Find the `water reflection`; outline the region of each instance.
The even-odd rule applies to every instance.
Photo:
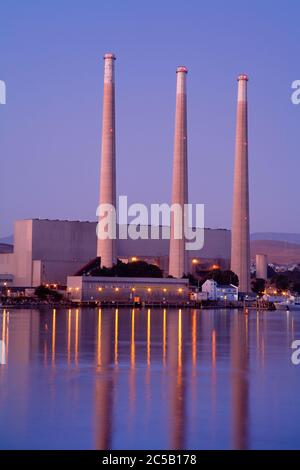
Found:
[[[248,449],[248,417],[249,413],[248,408],[248,397],[249,393],[248,374],[248,315],[240,315],[235,313],[233,317],[231,336],[231,356],[232,378],[231,382],[232,386],[232,434],[233,438],[232,447],[234,449]]]
[[[118,315],[119,317],[118,309],[116,309],[115,312],[115,339],[114,356],[114,361],[117,366],[118,363],[118,327],[119,329],[118,322]]]
[[[3,340],[5,346],[2,350],[1,364],[2,363],[4,364],[8,359],[8,354],[9,334],[8,324],[9,320],[9,314],[8,314],[5,309],[3,312],[2,321],[2,342]]]
[[[56,337],[56,309],[53,310],[52,328],[52,365],[55,366],[55,355]]]
[[[113,401],[114,381],[110,371],[110,366],[113,362],[114,354],[113,356],[112,325],[111,316],[104,315],[101,309],[98,310],[97,353],[97,367],[95,381],[94,417],[95,419],[95,439],[94,441],[96,449],[107,449],[111,448],[112,438],[111,434],[112,430],[112,415]]]
[[[6,431],[0,431],[0,445],[4,448],[14,447],[93,448],[99,449],[120,448],[227,448],[242,449],[263,447],[262,435],[268,434],[271,447],[282,448],[282,442],[292,442],[298,425],[297,414],[290,411],[290,403],[300,405],[300,399],[296,391],[300,384],[300,373],[290,363],[290,345],[292,340],[300,336],[300,320],[292,312],[288,315],[284,312],[256,312],[220,311],[137,309],[87,309],[47,310],[0,310],[1,339],[5,342],[7,366],[0,366],[0,420],[7,425]],[[291,386],[286,388],[281,377],[290,382]],[[285,441],[280,438],[284,428]],[[275,412],[276,420],[269,424]]]
[[[185,388],[185,383],[183,375],[183,363],[184,359],[183,354],[182,333],[182,310],[179,310],[177,315],[173,314],[168,316],[168,367],[170,371],[170,377],[168,390],[169,392],[169,438],[168,448],[175,449],[185,448],[185,403],[186,399]]]

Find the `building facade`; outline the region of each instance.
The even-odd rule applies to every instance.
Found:
[[[206,280],[202,287],[202,292],[206,292],[208,300],[221,301],[238,301],[238,288],[232,284],[228,285],[219,285],[216,281],[212,280]]]
[[[16,222],[14,228],[14,244],[12,253],[0,253],[0,273],[13,280],[12,285],[19,287],[34,287],[44,283],[52,283],[66,285],[67,276],[73,275],[81,268],[97,256],[96,222],[67,221],[31,219]],[[165,276],[168,275],[169,239],[150,239],[151,228],[148,226],[149,239],[131,240],[133,239],[118,240],[118,258],[125,262],[133,260],[143,260],[158,265],[163,271]],[[200,267],[204,265],[208,266],[216,264],[225,270],[229,267],[230,259],[230,231],[222,229],[205,229],[204,242],[204,247],[200,250],[189,252],[189,272],[194,272],[195,266]]]
[[[67,282],[67,288],[68,298],[75,302],[143,302],[147,303],[164,302],[177,302],[188,301],[189,297],[188,279],[153,278],[103,277],[81,276],[69,276]]]

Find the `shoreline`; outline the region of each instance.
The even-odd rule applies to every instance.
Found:
[[[251,309],[271,311],[275,310],[274,303],[259,303],[255,301],[250,301],[246,302],[242,301],[229,302],[215,301],[208,301],[200,302],[192,301],[190,302],[164,303],[157,302],[143,303],[138,304],[131,302],[63,302],[23,302],[25,303],[16,302],[0,304],[0,310],[11,309],[33,309],[50,308],[57,309],[98,308],[147,308],[166,309],[170,308],[191,309],[224,309],[228,310],[235,309]]]

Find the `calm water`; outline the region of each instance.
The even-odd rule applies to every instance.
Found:
[[[300,313],[251,311],[247,317],[243,312],[216,310],[136,310],[124,309],[96,310],[92,309],[54,310],[0,310],[0,336],[5,340],[7,352],[7,365],[0,366],[0,448],[5,449],[28,448],[133,449],[188,448],[193,449],[300,448],[300,367],[291,364],[291,341],[300,338]]]

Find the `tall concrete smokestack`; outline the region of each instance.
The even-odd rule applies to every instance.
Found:
[[[231,270],[235,272],[239,278],[239,290],[242,292],[250,292],[250,247],[249,224],[249,187],[248,176],[248,140],[247,117],[247,84],[248,78],[245,74],[238,77],[238,93],[237,112],[236,133],[235,156],[233,202],[232,234],[231,257]]]
[[[115,93],[114,64],[115,58],[114,54],[109,53],[104,55],[104,84],[103,107],[102,136],[101,161],[100,180],[100,191],[99,204],[112,204],[116,209],[116,175],[115,122]],[[97,245],[97,256],[101,257],[101,266],[112,267],[116,260],[116,240],[109,238],[103,240],[98,238]]]
[[[267,280],[268,263],[268,259],[266,254],[256,254],[256,278]]]
[[[174,151],[173,168],[172,204],[176,204],[181,210],[181,215],[176,216],[174,211],[171,214],[170,248],[169,255],[169,274],[176,278],[181,278],[187,271],[187,257],[185,249],[184,225],[184,205],[188,203],[188,185],[187,162],[187,108],[186,85],[186,80],[187,68],[182,66],[177,68],[176,110],[175,121]],[[179,238],[180,227],[182,230],[182,236]]]

